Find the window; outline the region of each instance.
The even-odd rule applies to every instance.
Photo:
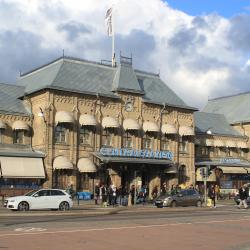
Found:
[[[24,144],[24,130],[14,130],[14,133],[13,140],[15,144]]]
[[[133,146],[133,133],[130,131],[125,131],[123,138],[123,147],[126,148],[132,148]]]
[[[216,147],[214,149],[214,156],[220,156],[220,148]]]
[[[38,195],[39,196],[50,196],[50,190],[41,190],[37,193]]]
[[[112,146],[113,142],[114,133],[114,129],[112,128],[107,128],[103,130],[102,137],[102,145],[107,146]]]
[[[201,154],[204,155],[208,155],[209,153],[209,151],[207,147],[202,147],[201,150]]]
[[[182,165],[181,165],[179,169],[179,182],[180,184],[185,183],[187,178],[186,175],[186,166]]]
[[[54,196],[61,196],[65,195],[62,191],[58,190],[51,190],[51,195]]]
[[[186,140],[182,140],[179,145],[179,148],[180,152],[187,152],[188,150],[188,141]]]
[[[230,148],[226,148],[225,150],[226,156],[232,156],[232,150]]]
[[[3,143],[3,137],[4,129],[0,129],[0,144]]]
[[[80,144],[85,144],[90,145],[92,144],[91,141],[93,133],[93,129],[89,126],[82,126],[80,129]]]
[[[58,143],[66,143],[66,128],[64,124],[58,124],[55,129],[55,142]]]
[[[163,137],[162,135],[161,144],[161,149],[162,151],[166,151],[170,149],[170,140],[165,134]]]
[[[152,133],[148,133],[148,131],[143,137],[143,149],[152,149],[154,145],[153,146],[154,139],[154,135]]]

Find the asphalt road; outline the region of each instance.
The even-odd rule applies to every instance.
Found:
[[[67,212],[61,213],[46,212],[10,213],[9,216],[0,216],[0,249],[15,249],[20,250],[24,249],[29,250],[43,249],[63,250],[80,249],[97,250],[101,249],[118,250],[129,249],[136,250],[143,249],[143,250],[160,248],[169,249],[189,249],[218,250],[222,249],[233,250],[239,249],[244,250],[250,249],[250,210],[239,210],[233,206],[223,206],[215,209],[197,208],[179,208],[175,209],[167,208],[162,209],[150,208],[131,210],[110,209],[104,213],[100,212],[90,214],[80,211]]]

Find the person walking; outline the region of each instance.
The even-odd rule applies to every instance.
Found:
[[[240,209],[242,205],[243,205],[246,210],[248,207],[246,200],[247,200],[248,195],[247,188],[244,186],[242,186],[239,190],[240,202],[238,206],[239,210]]]
[[[129,194],[130,192],[131,201],[131,205],[134,205],[135,204],[134,199],[135,201],[135,191],[136,193],[135,189],[135,185],[132,185]]]
[[[211,185],[208,191],[208,197],[212,200],[213,204],[213,207],[216,208],[216,194],[214,185]]]

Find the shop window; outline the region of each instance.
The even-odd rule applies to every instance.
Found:
[[[13,138],[13,142],[16,144],[24,144],[24,134],[25,136],[24,130],[14,130]]]
[[[188,141],[186,140],[182,140],[181,142],[180,140],[179,147],[180,152],[182,152],[187,153],[188,151]]]
[[[132,132],[127,131],[124,133],[123,140],[123,147],[126,148],[132,148],[133,146],[133,136]]]
[[[162,151],[166,151],[170,150],[170,144],[171,140],[165,135],[163,137],[162,135],[161,142],[161,149]]]
[[[93,133],[93,128],[90,127],[92,126],[82,126],[80,129],[80,144],[84,144],[91,145],[92,143],[91,144]]]
[[[90,186],[89,184],[90,178],[88,174],[89,173],[82,173],[80,179],[81,177],[81,183],[80,181],[81,185],[81,189],[85,190],[89,190]]]
[[[148,133],[148,131],[143,137],[143,141],[142,146],[143,144],[143,149],[152,149],[154,145],[153,146],[154,139],[154,135],[152,133]]]
[[[112,128],[107,128],[103,130],[102,137],[102,145],[105,146],[112,146],[113,142],[114,133],[114,129]]]
[[[67,133],[66,125],[64,124],[58,124],[55,129],[55,142],[58,143],[66,143],[66,131]]]

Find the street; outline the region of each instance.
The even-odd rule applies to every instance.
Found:
[[[122,208],[98,209],[94,211],[90,209],[82,210],[73,210],[68,212],[48,211],[40,211],[21,213],[2,210],[0,214],[0,249],[55,249],[86,249],[90,250],[107,249],[132,249],[136,250],[143,249],[155,249],[159,248],[174,249],[212,249],[245,250],[250,249],[250,210],[239,210],[232,204],[228,205],[222,205],[215,209],[211,208],[199,208],[191,207],[169,208],[157,209],[152,206],[131,208],[131,209]]]

